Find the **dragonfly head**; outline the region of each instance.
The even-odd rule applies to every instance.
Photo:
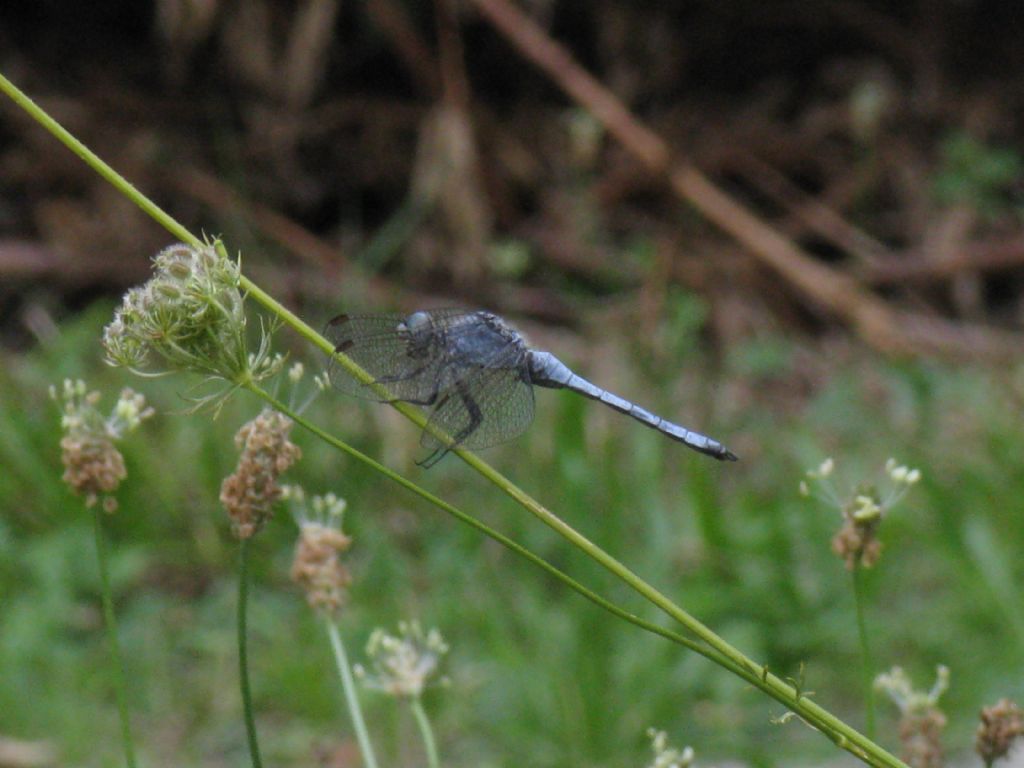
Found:
[[[424,344],[429,338],[432,332],[432,324],[431,319],[428,313],[423,311],[417,311],[412,313],[398,324],[396,330],[401,337],[415,346]]]

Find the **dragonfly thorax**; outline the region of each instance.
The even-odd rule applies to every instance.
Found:
[[[477,312],[460,319],[444,330],[446,357],[454,367],[493,367],[502,368],[517,367],[521,364],[525,350],[525,344],[518,332],[496,315],[486,312]]]

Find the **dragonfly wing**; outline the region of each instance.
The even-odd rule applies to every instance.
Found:
[[[528,428],[534,417],[534,395],[532,386],[525,382],[517,371],[507,371],[506,375],[486,384],[478,397],[478,404],[484,416],[483,422],[477,430],[466,438],[463,444],[471,448],[485,448],[505,442],[519,436]]]
[[[430,415],[429,423],[422,436],[421,445],[432,451],[445,450],[456,445],[475,449],[490,447],[518,436],[529,426],[534,414],[534,399],[532,387],[523,376],[522,366],[516,361],[523,356],[519,349],[509,347],[485,365],[473,368],[470,373],[457,379],[439,398]],[[434,434],[435,430],[451,438],[450,442]]]
[[[398,332],[398,327],[406,316],[397,314],[353,315],[341,314],[329,321],[323,334],[334,345],[335,353],[330,358],[328,373],[332,385],[345,393],[379,401],[394,399],[427,404],[436,393],[439,368],[443,361],[443,355],[411,356],[407,343]],[[389,396],[360,381],[341,362],[338,355],[344,355],[368,373],[388,391]]]

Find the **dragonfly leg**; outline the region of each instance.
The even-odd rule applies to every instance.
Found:
[[[406,372],[380,377],[374,380],[374,384],[378,384],[386,387],[387,385],[397,383],[408,381],[418,376],[429,367],[429,363],[426,363],[410,372]],[[393,398],[387,402],[402,401],[417,405],[430,405],[436,400],[437,394],[436,390],[425,400],[399,397]]]
[[[450,445],[444,445],[437,436],[430,435],[442,443],[423,459],[415,462],[418,466],[427,469],[433,466],[444,457],[455,444],[454,440]],[[450,391],[436,406],[435,411],[443,407],[451,396]],[[431,402],[435,401],[438,393],[435,391],[431,397]],[[429,427],[426,433],[429,434]]]
[[[439,446],[424,459],[416,462],[418,466],[429,468],[442,459],[450,450],[463,442],[479,427],[483,420],[482,412],[479,406],[470,393],[464,382],[460,381],[456,383],[456,389],[469,417],[469,423],[455,434],[450,436],[450,442]],[[435,414],[444,407],[453,394],[449,391],[433,410]],[[432,436],[441,441],[442,437]]]
[[[399,402],[403,402],[419,406],[429,406],[435,404],[438,394],[436,391],[429,395],[429,398],[421,399],[394,398],[385,402],[392,404]]]
[[[467,438],[479,427],[482,422],[482,413],[480,408],[469,392],[464,382],[460,380],[456,385],[459,394],[470,418],[469,423],[453,437],[453,445],[457,445],[462,442]]]
[[[433,466],[439,461],[448,453],[450,449],[444,446],[440,446],[423,459],[415,462],[417,466],[427,469]]]

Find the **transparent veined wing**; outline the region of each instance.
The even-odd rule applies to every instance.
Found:
[[[421,444],[433,453],[423,462],[428,467],[441,458],[451,447],[460,446],[476,449],[489,447],[514,438],[527,429],[534,416],[534,391],[525,375],[525,360],[521,349],[510,345],[485,363],[468,370],[441,393],[430,414],[429,421],[421,438]],[[434,435],[435,430],[451,440]]]
[[[428,402],[436,390],[437,372],[443,361],[441,351],[437,350],[425,355],[411,355],[409,345],[397,330],[407,315],[396,313],[358,315],[341,314],[328,321],[323,334],[333,345],[336,352],[345,355],[369,374],[388,391],[388,395],[361,382],[342,363],[336,355],[331,355],[328,367],[328,375],[333,386],[348,394],[380,401],[395,399],[421,403]]]
[[[340,314],[328,322],[323,335],[333,344],[336,351],[350,358],[387,389],[389,395],[385,395],[376,388],[362,383],[333,354],[329,357],[328,374],[333,386],[348,394],[379,401],[395,399],[423,405],[430,404],[442,384],[439,375],[446,363],[447,350],[437,344],[418,350],[411,350],[407,341],[399,332],[399,325],[408,318],[408,314],[394,313]],[[425,310],[439,339],[443,336],[448,341],[473,330],[475,326],[471,321],[475,312],[453,308]]]

